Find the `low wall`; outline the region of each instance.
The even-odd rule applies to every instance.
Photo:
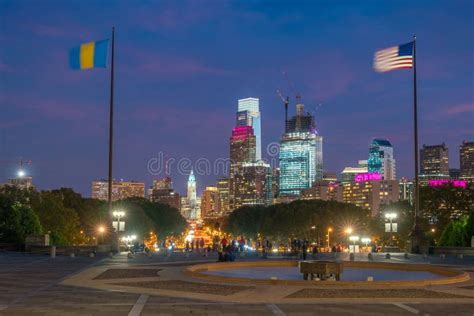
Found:
[[[108,253],[112,250],[110,245],[99,245],[97,246],[56,246],[56,255],[68,255],[73,253],[76,255],[82,255],[87,256],[90,252],[101,253]],[[49,254],[51,250],[51,246],[30,246],[29,252],[34,253],[40,253]]]
[[[474,248],[472,247],[431,247],[430,249],[430,253],[437,255],[443,254],[448,255],[467,255],[474,256]]]
[[[468,281],[471,278],[467,272],[426,264],[387,263],[383,262],[370,262],[344,261],[344,267],[385,269],[405,271],[426,271],[444,276],[442,278],[434,279],[387,281],[373,281],[369,282],[365,281],[310,282],[301,280],[278,280],[256,279],[233,277],[227,277],[205,273],[206,271],[232,269],[255,267],[290,267],[298,265],[298,261],[286,261],[277,260],[273,261],[253,261],[208,263],[189,266],[184,270],[184,274],[194,278],[203,279],[211,281],[234,283],[238,283],[274,285],[316,286],[358,286],[362,285],[367,286],[408,286],[413,287],[450,284]]]

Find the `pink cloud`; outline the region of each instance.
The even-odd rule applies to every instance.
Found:
[[[148,6],[137,9],[136,13],[133,15],[137,18],[136,23],[148,30],[153,31],[161,31],[164,29],[177,29],[190,27],[196,24],[219,16],[227,4],[213,1],[202,3],[205,1],[191,1],[189,2],[180,2],[180,6],[162,4],[158,4],[156,8],[152,9]]]
[[[303,99],[311,99],[320,102],[327,100],[340,95],[346,92],[355,80],[355,72],[353,68],[349,63],[347,58],[339,52],[325,51],[302,59],[300,64],[296,65],[297,69],[302,69],[302,78],[298,78],[298,82],[305,83],[303,94]],[[288,76],[292,77],[291,72]]]
[[[446,112],[446,114],[450,115],[454,115],[466,113],[473,113],[474,111],[474,103],[464,103],[466,104],[461,104],[449,107]]]
[[[228,70],[208,65],[200,61],[195,58],[182,56],[170,56],[163,54],[159,54],[143,50],[138,50],[134,47],[123,47],[122,50],[125,54],[129,55],[131,60],[140,61],[134,65],[125,65],[121,68],[128,72],[138,72],[141,74],[153,74],[158,76],[177,77],[185,75],[200,74],[223,75],[229,75],[233,73]]]

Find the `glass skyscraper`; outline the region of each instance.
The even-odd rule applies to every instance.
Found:
[[[261,150],[261,120],[259,108],[259,98],[251,98],[239,99],[238,101],[237,126],[250,126],[253,128],[254,134],[256,138],[256,160],[258,161],[262,159]]]
[[[396,180],[396,163],[394,157],[393,151],[393,147],[389,141],[385,139],[373,139],[369,147],[368,172],[377,172],[382,175],[382,179],[387,180]]]
[[[279,196],[299,196],[302,190],[310,188],[314,182],[322,180],[323,176],[323,157],[322,146],[323,138],[316,132],[314,118],[310,113],[304,113],[304,106],[301,104],[297,104],[297,115],[287,122],[288,130],[283,136],[280,142],[280,149],[279,162],[280,166],[279,187]]]

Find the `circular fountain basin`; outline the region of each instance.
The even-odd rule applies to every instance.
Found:
[[[371,268],[346,268],[341,276],[341,281],[366,281],[368,277],[373,277],[374,280],[381,281],[408,280],[415,281],[413,280],[437,279],[442,278],[445,276],[427,271],[407,271]],[[261,279],[263,280],[275,278],[279,280],[302,280],[302,274],[297,267],[256,267],[252,268],[244,268],[217,270],[203,271],[204,274],[220,276],[232,278]]]
[[[374,284],[378,285],[411,286],[419,286],[457,283],[469,280],[469,274],[462,271],[424,264],[391,263],[371,262],[360,262],[350,261],[344,262],[344,268],[340,281],[304,281],[303,276],[298,267],[298,261],[270,261],[215,263],[197,265],[186,268],[185,273],[194,277],[216,281],[243,283],[270,284],[279,285],[343,285],[369,285]],[[368,277],[372,277],[374,281],[367,281]]]

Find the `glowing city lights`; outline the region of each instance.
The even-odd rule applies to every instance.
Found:
[[[465,180],[454,180],[442,179],[438,179],[436,180],[429,180],[428,185],[431,187],[437,187],[446,185],[450,184],[455,187],[467,188],[467,184]]]
[[[361,182],[378,180],[382,180],[382,177],[380,173],[378,172],[369,172],[365,173],[360,173],[356,175],[355,176],[354,178],[356,182]]]

